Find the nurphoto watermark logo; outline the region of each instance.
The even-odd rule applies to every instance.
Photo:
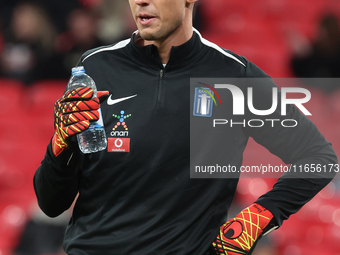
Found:
[[[305,169],[314,169],[313,162],[306,166],[297,166],[300,171],[291,171],[286,164],[270,165],[264,159],[246,168],[242,167],[243,153],[250,138],[263,145],[270,151],[283,159],[287,155],[279,155],[288,142],[295,148],[299,147],[299,140],[305,132],[306,123],[310,122],[309,118],[315,110],[310,103],[312,96],[309,88],[303,80],[289,78],[273,79],[269,78],[190,78],[190,177],[195,178],[239,178],[240,174],[247,177],[274,178],[279,177],[283,174],[294,174],[298,179],[306,173]],[[319,166],[326,171],[314,171],[313,177],[324,177],[329,166]],[[321,82],[323,86],[327,86],[327,82],[335,82],[326,79],[315,81],[314,78],[313,83]],[[288,150],[282,154],[290,154]]]
[[[287,116],[287,105],[295,105],[304,115],[312,115],[307,109],[304,104],[310,101],[311,97],[311,93],[308,89],[296,87],[287,87],[281,88],[280,94],[277,87],[268,88],[271,90],[271,98],[267,98],[263,100],[271,101],[271,105],[269,109],[256,109],[254,105],[254,98],[253,87],[246,87],[247,94],[246,97],[240,87],[232,84],[215,84],[211,86],[205,83],[197,82],[197,85],[204,85],[195,88],[193,115],[199,117],[212,117],[213,109],[213,105],[217,106],[217,101],[214,95],[218,98],[221,107],[223,105],[221,98],[216,89],[228,90],[232,97],[232,113],[234,116],[239,115],[245,116],[245,106],[249,112],[255,116],[268,116],[272,114],[277,110],[279,102],[279,97],[280,95],[281,116]],[[252,127],[263,127],[267,121],[273,128],[277,121],[284,127],[294,127],[298,125],[297,120],[293,119],[247,119],[249,120],[243,119],[242,122],[236,122],[232,119],[217,119],[213,118],[213,128],[217,125],[224,125],[228,124],[232,127],[234,125],[240,125]],[[301,95],[303,98],[288,98],[288,95],[293,93]]]

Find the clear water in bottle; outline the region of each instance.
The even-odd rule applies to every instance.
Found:
[[[77,135],[78,144],[81,151],[86,154],[91,153],[97,152],[106,149],[107,145],[107,141],[102,116],[100,108],[99,110],[100,117],[98,121],[94,122],[90,122],[90,127],[85,131]],[[66,91],[80,87],[91,87],[94,92],[93,97],[96,97],[97,93],[97,89],[95,83],[91,77],[86,74],[83,66],[72,68],[72,76],[69,82]]]

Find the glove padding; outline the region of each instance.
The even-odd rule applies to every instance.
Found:
[[[250,255],[254,249],[258,240],[265,234],[276,228],[275,221],[271,212],[262,206],[256,203],[243,210],[234,218],[228,221],[220,227],[220,231],[216,239],[212,244],[216,254],[223,255]]]
[[[97,91],[97,97],[93,98],[93,89],[89,87],[81,87],[66,92],[64,96],[57,100],[54,106],[54,119],[55,133],[52,140],[52,150],[54,155],[57,156],[65,149],[69,147],[66,141],[68,137],[78,134],[88,129],[90,125],[90,121],[97,121],[99,118],[100,98],[109,94],[108,91]]]

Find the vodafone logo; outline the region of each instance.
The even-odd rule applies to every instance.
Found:
[[[108,146],[107,148],[108,152],[129,152],[130,150],[130,138],[108,138]]]
[[[122,147],[123,143],[124,142],[120,139],[116,139],[114,143],[117,148],[118,148]]]

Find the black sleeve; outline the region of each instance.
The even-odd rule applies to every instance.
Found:
[[[336,171],[337,157],[331,145],[324,137],[313,123],[294,105],[288,104],[287,107],[286,115],[282,117],[281,104],[281,94],[278,88],[278,102],[276,110],[268,116],[259,116],[255,115],[248,110],[246,114],[246,119],[261,119],[266,123],[263,127],[257,128],[248,126],[244,128],[244,133],[252,138],[258,143],[264,146],[272,153],[282,159],[285,163],[310,167],[312,164],[321,166],[322,172],[310,172],[297,173],[292,171],[284,173],[271,190],[259,198],[256,202],[262,205],[273,213],[278,224],[281,225],[291,214],[295,213],[306,203],[310,200],[323,188],[331,181],[335,174],[334,170],[329,173],[331,164]],[[247,72],[247,77],[266,77],[261,79],[249,79],[250,85],[247,81],[247,87],[253,87],[253,104],[255,109],[263,110],[270,109],[272,105],[272,89],[277,87],[272,80],[262,71],[252,63],[248,63]],[[296,127],[286,127],[282,125],[282,121],[290,119],[297,122],[283,122],[289,126],[293,126],[297,123]],[[269,119],[277,121],[265,121]]]
[[[71,206],[78,192],[78,177],[77,175],[81,160],[80,161],[81,154],[67,150],[63,151],[58,157],[55,157],[52,152],[51,144],[49,144],[44,158],[41,164],[37,170],[34,177],[34,187],[39,206],[45,214],[51,217],[55,217],[61,214]]]
[[[57,157],[53,155],[51,143],[48,146],[47,151],[43,160],[36,172],[34,178],[33,183],[39,206],[45,214],[51,217],[55,217],[61,214],[71,206],[78,192],[78,174],[82,162],[83,156],[75,147],[77,143],[75,138],[68,138],[69,148],[65,150]],[[79,60],[76,66],[81,66],[81,60]],[[87,51],[90,53],[93,51]]]

